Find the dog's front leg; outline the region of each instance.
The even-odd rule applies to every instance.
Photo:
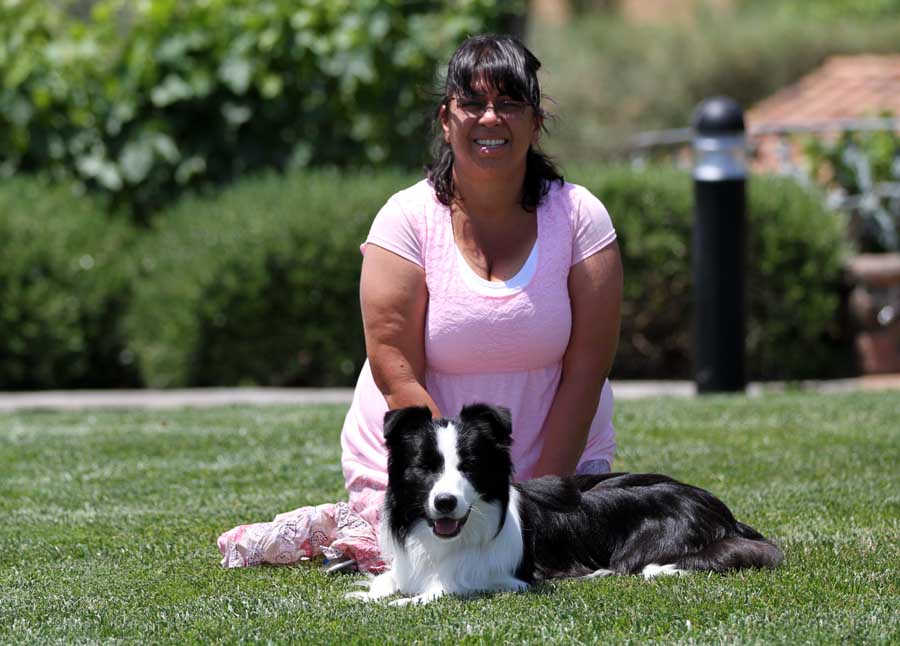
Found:
[[[375,601],[393,595],[399,591],[399,587],[391,571],[387,571],[373,578],[369,583],[369,591],[362,591],[352,592],[345,595],[345,599],[353,599],[365,601]]]

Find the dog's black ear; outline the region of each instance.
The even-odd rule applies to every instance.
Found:
[[[504,407],[494,406],[483,403],[474,403],[462,407],[459,417],[462,422],[470,424],[482,424],[488,427],[498,444],[508,447],[511,443],[512,425],[510,410]]]
[[[432,415],[430,409],[425,406],[415,406],[399,409],[391,410],[386,413],[384,417],[383,428],[383,435],[388,442],[394,436],[398,435],[407,429],[420,428],[432,419]]]

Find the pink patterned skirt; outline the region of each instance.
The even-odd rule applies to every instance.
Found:
[[[378,573],[386,567],[380,556],[378,533],[385,491],[378,483],[364,482],[350,489],[349,501],[304,507],[278,515],[272,521],[238,526],[222,534],[217,541],[218,548],[223,557],[221,564],[226,568],[254,566],[264,564],[287,565],[321,556],[334,561],[353,560],[360,571]]]

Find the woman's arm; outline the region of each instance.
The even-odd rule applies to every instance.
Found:
[[[416,405],[428,406],[435,417],[440,417],[440,412],[424,386],[425,364],[424,337],[424,325],[427,302],[427,292],[424,270],[416,264],[370,242],[366,247],[362,268],[360,286],[360,297],[367,355],[375,383],[384,396],[390,409]]]
[[[534,478],[544,475],[568,475],[573,474],[587,443],[591,423],[597,411],[603,384],[612,365],[618,341],[623,285],[623,273],[618,245],[614,242],[572,267],[569,274],[568,285],[572,310],[572,332],[563,360],[561,380],[542,430],[544,446],[533,473]]]

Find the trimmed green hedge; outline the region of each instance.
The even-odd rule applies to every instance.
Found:
[[[847,332],[842,322],[843,264],[848,252],[845,218],[824,208],[822,197],[787,179],[761,176],[749,180],[747,224],[747,371],[751,379],[799,379],[846,375],[854,370]],[[690,378],[692,287],[690,259],[693,218],[692,180],[689,174],[664,166],[638,172],[626,167],[612,168],[589,167],[573,168],[567,178],[587,186],[606,204],[618,232],[625,272],[625,288],[621,338],[613,375],[630,378]]]
[[[39,179],[12,179],[0,181],[0,389],[103,387],[132,386],[140,383],[132,356],[127,350],[121,326],[133,279],[128,262],[133,230],[124,223],[111,221],[93,201],[74,193],[71,187]]]
[[[284,178],[275,175],[241,182],[213,199],[188,199],[159,218],[137,253],[141,271],[127,328],[146,383],[156,387],[248,384],[322,386],[353,383],[365,355],[358,296],[358,283],[362,257],[359,248],[374,215],[393,192],[410,181],[409,175],[323,172],[296,172]]]
[[[162,219],[140,253],[144,270],[129,323],[130,337],[147,383],[156,386],[212,385],[238,383],[324,385],[351,385],[365,355],[358,306],[359,243],[364,239],[373,216],[391,193],[418,180],[411,174],[346,175],[307,172],[293,174],[285,181],[274,177],[242,183],[213,200],[189,200]],[[783,179],[753,178],[750,187],[748,271],[748,368],[752,379],[796,379],[848,373],[852,368],[839,320],[844,225],[839,217],[822,209],[820,198]],[[581,169],[571,171],[571,179],[587,186],[607,204],[617,226],[625,264],[626,284],[622,337],[613,375],[620,378],[690,378],[691,275],[689,254],[692,219],[691,177],[669,168],[637,172],[627,168]]]
[[[37,388],[143,385],[162,387],[253,384],[321,386],[352,385],[365,355],[358,300],[359,247],[375,214],[391,194],[419,179],[408,172],[340,173],[333,171],[300,171],[245,180],[211,198],[191,197],[163,214],[134,241],[132,228],[101,215],[91,201],[42,181],[17,179],[0,182],[0,388]],[[845,251],[843,220],[822,208],[820,198],[786,180],[756,177],[749,182],[747,366],[751,379],[802,379],[848,374],[854,369],[846,332],[841,326],[842,263]],[[689,378],[691,301],[690,244],[692,217],[691,177],[668,167],[634,172],[631,168],[572,168],[567,177],[588,187],[607,204],[618,231],[626,278],[621,340],[613,374],[616,378]]]

